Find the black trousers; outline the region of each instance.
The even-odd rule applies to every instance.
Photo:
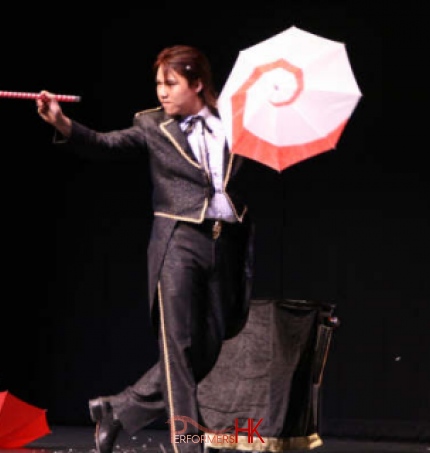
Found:
[[[235,322],[234,309],[242,276],[247,242],[246,224],[223,224],[218,239],[213,236],[213,221],[206,221],[200,225],[179,222],[167,250],[158,286],[159,308],[159,342],[160,360],[134,384],[110,398],[114,413],[128,432],[132,434],[166,414],[170,424],[172,445],[175,451],[200,451],[202,444],[192,443],[176,443],[176,434],[203,434],[195,424],[177,421],[184,416],[198,423],[202,423],[197,402],[197,385],[215,365],[229,324]]]

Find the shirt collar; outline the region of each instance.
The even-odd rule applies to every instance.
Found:
[[[212,115],[210,109],[206,106],[204,106],[200,111],[195,114],[184,117],[180,122],[180,126],[183,131],[187,126],[188,121],[193,117],[197,116],[201,116],[205,118],[206,121],[211,115]]]

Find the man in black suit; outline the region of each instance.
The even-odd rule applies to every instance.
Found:
[[[37,104],[39,116],[57,130],[55,141],[102,153],[136,154],[148,152],[153,186],[154,219],[148,249],[149,297],[151,318],[159,341],[160,360],[134,384],[115,395],[95,398],[89,402],[91,417],[96,423],[96,445],[99,453],[111,453],[116,438],[121,428],[132,434],[166,413],[170,419],[172,446],[175,452],[201,451],[203,445],[195,442],[181,443],[175,441],[175,416],[186,416],[201,423],[197,401],[197,384],[215,365],[223,341],[237,334],[245,324],[248,315],[253,271],[252,247],[253,241],[253,226],[243,196],[253,162],[229,152],[216,106],[216,97],[208,59],[198,49],[188,46],[172,46],[161,51],[154,64],[154,70],[159,107],[137,113],[131,127],[118,131],[100,132],[91,129],[65,115],[54,95],[46,90],[41,92]],[[198,428],[189,423],[185,434],[198,434]]]

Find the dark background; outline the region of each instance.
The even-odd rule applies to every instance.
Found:
[[[424,122],[428,109],[427,63],[428,33],[423,10],[415,0],[394,5],[390,2],[283,1],[233,7],[231,3],[174,3],[157,1],[153,6],[130,7],[125,1],[90,12],[75,2],[49,9],[15,4],[2,7],[0,90],[37,92],[43,89],[82,96],[82,103],[62,105],[70,116],[100,130],[130,126],[134,112],[157,105],[151,68],[155,56],[164,46],[182,43],[195,45],[207,53],[213,66],[217,88],[221,89],[239,51],[292,26],[344,43],[363,96],[336,149],[299,164],[279,174],[263,167],[251,197],[258,234],[255,297],[298,298],[335,303],[342,323],[334,337],[324,377],[323,396],[323,434],[421,440],[430,438],[430,310],[428,133]],[[151,220],[150,185],[145,161],[95,162],[52,146],[53,129],[37,116],[34,100],[0,99],[2,182],[3,294],[0,315],[0,390],[8,390],[24,400],[47,409],[50,424],[88,425],[87,399],[116,392],[139,377],[158,356],[147,315],[146,248]]]

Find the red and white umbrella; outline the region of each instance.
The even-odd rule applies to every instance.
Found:
[[[362,95],[353,74],[344,43],[327,39],[292,26],[285,31],[240,52],[218,99],[218,107],[232,153],[242,155],[260,162],[279,171],[313,156],[335,148],[347,123]]]

